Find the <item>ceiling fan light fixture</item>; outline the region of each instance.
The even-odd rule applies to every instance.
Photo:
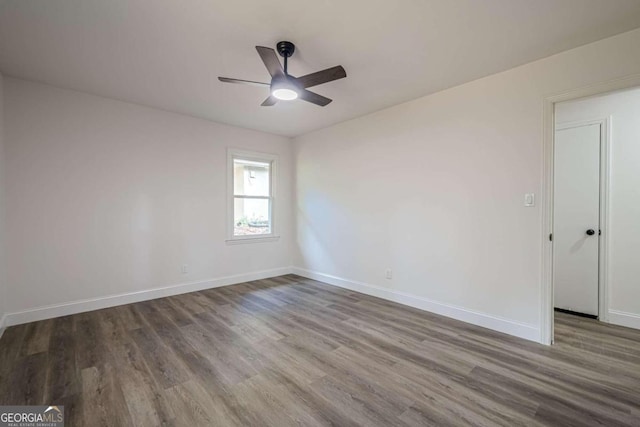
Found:
[[[293,85],[287,82],[279,82],[272,84],[271,95],[280,100],[288,101],[297,99],[299,95],[298,89]]]

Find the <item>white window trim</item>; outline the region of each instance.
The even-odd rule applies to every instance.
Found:
[[[226,244],[232,244],[259,243],[277,241],[281,237],[277,234],[276,217],[276,201],[278,161],[278,155],[258,152],[227,148],[227,235]],[[267,234],[244,236],[234,236],[234,201],[235,197],[234,190],[234,159],[237,158],[247,160],[270,163],[270,209],[271,233]],[[251,199],[251,196],[246,197]]]

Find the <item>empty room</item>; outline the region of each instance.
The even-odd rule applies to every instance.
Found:
[[[270,1],[0,0],[0,426],[640,426],[640,0],[276,0]]]

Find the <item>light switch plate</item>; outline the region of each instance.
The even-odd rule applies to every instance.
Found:
[[[527,207],[531,207],[535,206],[535,194],[533,193],[526,193],[524,196],[524,206]]]

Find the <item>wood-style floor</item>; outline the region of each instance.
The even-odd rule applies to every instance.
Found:
[[[290,275],[22,325],[8,328],[0,341],[0,404],[64,404],[68,426],[249,425],[287,426],[292,425],[382,426],[429,425],[502,425],[507,426],[640,425],[640,331],[610,326],[588,319],[557,314],[556,345],[547,347],[375,298]]]

